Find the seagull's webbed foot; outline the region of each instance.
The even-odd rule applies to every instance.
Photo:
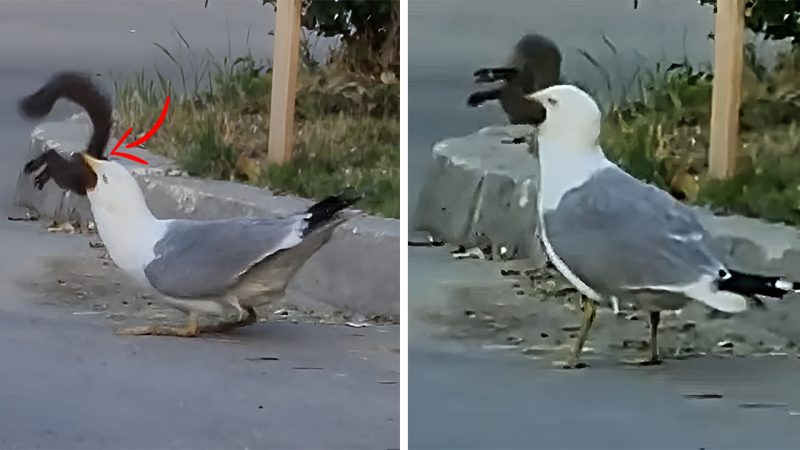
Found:
[[[593,300],[586,298],[583,307],[583,318],[579,334],[573,346],[571,354],[563,368],[566,369],[577,369],[586,367],[585,363],[580,362],[580,357],[590,329],[596,316],[596,306]]]
[[[204,333],[221,333],[230,331],[237,328],[250,325],[256,323],[258,319],[258,316],[253,306],[245,306],[241,308],[247,314],[235,321],[225,321],[214,324],[201,326],[200,331]]]
[[[258,319],[258,316],[253,306],[244,306],[243,308],[247,313],[247,317],[241,321],[242,326],[250,325],[256,323]]]
[[[660,321],[660,311],[650,311],[650,358],[642,360],[625,361],[626,363],[641,366],[647,366],[660,365],[664,361],[660,360],[657,335]]]
[[[200,334],[200,328],[197,322],[197,318],[194,314],[190,314],[185,327],[181,327],[162,325],[153,325],[129,327],[116,330],[115,334],[119,335],[138,336],[146,335],[161,336],[188,337],[194,337]]]

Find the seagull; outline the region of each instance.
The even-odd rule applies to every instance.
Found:
[[[702,227],[692,210],[662,190],[638,180],[607,159],[598,142],[602,114],[593,98],[581,89],[571,85],[555,85],[531,94],[527,98],[543,106],[547,113],[538,127],[537,138],[540,167],[538,211],[541,228],[540,237],[550,261],[582,294],[583,319],[581,328],[565,368],[584,367],[579,358],[596,313],[596,303],[613,304],[617,299],[636,305],[650,314],[650,357],[638,363],[645,365],[660,364],[657,339],[660,311],[681,309],[690,302],[698,301],[716,310],[731,313],[745,311],[749,300],[761,296],[779,299],[791,292],[800,292],[800,284],[775,276],[763,276],[735,271],[726,266],[710,249],[710,234]]]
[[[101,155],[110,135],[111,109],[107,99],[95,88],[89,77],[71,73],[55,75],[42,89],[20,101],[19,110],[27,118],[41,118],[48,114],[59,97],[65,97],[89,110],[94,130],[87,152],[74,153],[66,160],[52,148],[26,164],[23,171],[28,175],[38,171],[33,184],[40,190],[51,178],[61,187],[88,198],[99,235],[114,263],[136,281],[162,294],[166,303],[188,314],[186,325],[182,327],[159,325],[131,327],[117,330],[117,334],[130,335],[196,336],[202,331],[222,331],[256,322],[255,306],[262,305],[283,294],[289,281],[300,268],[330,237],[335,228],[349,217],[341,213],[362,198],[351,188],[323,200],[298,213],[258,218],[237,218],[214,220],[158,219],[153,215],[136,180],[124,166]],[[235,318],[202,329],[198,324],[198,314],[230,316],[235,314]]]
[[[467,101],[468,106],[477,107],[490,100],[499,101],[511,124],[531,124],[541,122],[544,115],[544,108],[537,103],[526,100],[525,96],[529,94],[559,83],[562,59],[558,46],[551,40],[541,34],[527,34],[520,39],[515,47],[508,66],[478,69],[474,74],[477,83],[504,82],[499,87],[476,92],[470,95]]]

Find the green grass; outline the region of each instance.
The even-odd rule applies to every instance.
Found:
[[[135,77],[116,83],[117,126],[122,129],[147,130],[160,113],[165,96],[171,95],[170,111],[164,124],[148,145],[153,151],[173,158],[192,175],[220,179],[241,181],[270,188],[277,193],[289,193],[318,200],[351,185],[366,196],[358,205],[367,212],[399,219],[400,159],[399,82],[386,83],[361,74],[340,70],[337,65],[304,64],[299,71],[296,110],[296,137],[292,162],[282,165],[266,164],[269,128],[271,72],[251,56],[236,59],[224,58],[219,63],[209,54],[192,65],[178,59],[164,47],[157,44],[178,69],[180,80],[175,86],[157,70],[154,78],[147,78],[144,70]]]
[[[676,197],[690,203],[706,205],[717,212],[728,214],[732,213],[800,226],[800,75],[800,50],[793,49],[779,56],[775,66],[768,69],[757,59],[753,46],[747,45],[742,93],[741,124],[736,176],[727,180],[714,180],[707,176],[712,78],[711,72],[694,69],[684,63],[639,74],[631,85],[636,87],[634,98],[613,100],[606,110],[600,142],[611,157],[635,176],[653,183],[669,191]]]

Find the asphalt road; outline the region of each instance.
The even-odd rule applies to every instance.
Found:
[[[448,301],[457,304],[465,286],[487,287],[486,302],[503,302],[491,287],[499,268],[487,262],[455,261],[441,248],[410,248],[409,253],[409,447],[415,449],[800,449],[800,393],[797,383],[800,361],[795,356],[733,359],[706,358],[671,362],[660,367],[629,369],[610,359],[595,360],[588,370],[568,372],[554,369],[546,359],[536,360],[469,336],[457,341],[431,315],[446,313]],[[468,134],[486,125],[505,122],[499,107],[489,106],[476,110],[465,107],[466,98],[473,89],[471,74],[478,67],[503,63],[516,40],[526,31],[539,31],[553,38],[562,48],[566,76],[597,88],[599,75],[576,51],[585,48],[609,70],[617,83],[635,71],[637,63],[667,63],[686,58],[701,65],[711,59],[711,47],[705,36],[713,27],[713,14],[692,0],[640,1],[637,11],[630,0],[610,0],[461,2],[438,0],[409,3],[409,212],[413,211],[434,143],[444,138]],[[716,394],[722,398],[690,399],[685,394]],[[605,34],[620,52],[615,56],[602,39]]]
[[[168,71],[170,63],[151,42],[177,43],[172,30],[177,27],[197,50],[226,55],[229,35],[234,56],[243,49],[248,26],[252,28],[250,49],[268,56],[271,10],[251,1],[211,1],[209,11],[199,1],[59,2],[2,1],[0,9],[0,212],[0,383],[0,448],[372,448],[399,448],[399,333],[397,327],[352,328],[341,326],[281,323],[259,324],[236,332],[233,343],[206,338],[119,337],[112,334],[113,324],[100,316],[77,315],[54,297],[44,305],[17,282],[21,277],[52,276],[41,263],[49,256],[92,257],[87,237],[48,233],[40,223],[6,222],[18,171],[26,159],[28,136],[33,126],[20,120],[14,110],[16,100],[39,85],[56,70],[75,69],[124,75],[158,64]]]
[[[590,368],[568,372],[551,366],[558,354],[534,358],[523,356],[519,349],[505,349],[496,340],[467,336],[454,340],[452,329],[440,320],[430,320],[432,314],[463,313],[454,306],[468,294],[464,286],[482,293],[487,302],[503,302],[503,295],[513,296],[507,285],[498,290],[499,267],[494,263],[474,261],[455,261],[442,249],[414,248],[410,250],[409,291],[409,449],[604,449],[612,450],[667,449],[794,449],[800,447],[800,391],[796,388],[800,362],[794,353],[785,356],[732,358],[707,357],[687,360],[670,360],[658,367],[629,367],[606,355],[589,359]],[[714,398],[690,398],[694,395],[706,395]]]

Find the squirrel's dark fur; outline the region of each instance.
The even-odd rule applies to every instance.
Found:
[[[28,119],[42,119],[51,112],[55,103],[63,97],[83,107],[87,111],[93,126],[93,132],[85,151],[89,155],[97,159],[105,159],[104,151],[109,141],[112,125],[112,106],[109,98],[102,94],[92,81],[91,75],[73,72],[62,72],[55,75],[37,91],[20,100],[18,107],[21,114]],[[86,163],[80,153],[76,153],[65,159],[54,149],[48,149],[43,154],[27,163],[24,168],[25,173],[29,174],[42,168],[33,181],[37,189],[41,189],[52,178],[60,188],[83,195],[97,184],[97,176]]]
[[[112,123],[112,106],[108,97],[102,94],[92,81],[91,76],[87,74],[71,72],[62,72],[52,77],[44,86],[34,93],[22,99],[19,103],[19,110],[26,117],[30,119],[42,119],[51,112],[56,101],[62,98],[68,99],[85,109],[91,120],[93,127],[93,132],[86,149],[86,153],[98,159],[103,159],[106,146],[110,138]]]
[[[544,120],[545,111],[543,106],[524,97],[526,95],[556,84],[560,83],[562,56],[556,44],[548,38],[538,34],[526,34],[516,44],[508,66],[478,69],[474,74],[477,83],[487,83],[501,81],[502,85],[496,88],[475,92],[467,100],[469,106],[476,107],[490,100],[498,100],[512,124],[538,124]]]

